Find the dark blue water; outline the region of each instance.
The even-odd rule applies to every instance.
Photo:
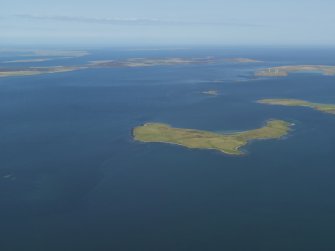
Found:
[[[335,222],[335,116],[297,107],[268,106],[255,103],[258,98],[296,98],[319,102],[335,103],[335,78],[313,74],[294,74],[287,78],[273,79],[255,79],[249,74],[257,67],[285,64],[334,64],[335,50],[245,49],[201,49],[174,51],[94,50],[91,55],[66,63],[85,63],[90,60],[133,57],[202,56],[252,57],[267,61],[260,65],[222,63],[209,65],[101,69],[46,75],[0,79],[0,251],[119,250],[225,250],[230,251],[335,250],[334,228]],[[283,140],[253,142],[244,149],[248,153],[242,157],[233,157],[213,151],[187,149],[179,146],[133,142],[131,136],[131,128],[146,122],[163,122],[174,126],[215,131],[245,130],[260,127],[267,120],[272,118],[287,120],[296,124],[292,133]],[[213,98],[200,93],[209,89],[218,89],[222,95]],[[50,65],[47,61],[38,65]]]

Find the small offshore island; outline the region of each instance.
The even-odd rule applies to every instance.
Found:
[[[218,90],[210,89],[212,90],[209,90],[201,92],[202,94],[207,95],[214,96],[218,96],[220,94]]]
[[[262,99],[264,100],[259,100],[256,102],[263,104],[273,105],[292,106],[308,107],[322,112],[333,114],[335,115],[335,104],[330,104],[314,103],[302,100],[294,99]]]
[[[165,143],[180,145],[192,149],[206,149],[215,150],[232,155],[240,155],[244,153],[239,149],[248,144],[250,141],[255,140],[278,139],[288,134],[291,129],[292,124],[281,120],[269,120],[263,127],[256,129],[247,131],[232,133],[217,133],[199,130],[178,128],[174,128],[169,125],[160,123],[147,123],[133,129],[133,136],[135,140],[148,143],[150,142]]]
[[[263,69],[256,71],[255,76],[262,77],[285,77],[289,75],[289,73],[306,72],[315,72],[320,73],[324,75],[331,76],[335,75],[335,66],[319,65],[294,65],[292,66],[281,66]]]

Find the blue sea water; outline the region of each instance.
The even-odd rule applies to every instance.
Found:
[[[259,64],[245,64],[223,63],[205,65],[161,66],[145,68],[125,68],[93,69],[73,72],[25,77],[0,78],[0,223],[0,251],[6,251],[129,250],[173,250],[282,251],[335,250],[334,226],[335,222],[335,131],[335,116],[304,108],[260,105],[254,101],[264,98],[295,98],[318,102],[335,103],[335,78],[316,74],[293,74],[286,78],[274,78],[256,79],[251,75],[254,70],[265,66],[295,64],[334,64],[335,49],[277,49],[197,48],[173,51],[107,50],[92,50],[91,55],[76,59],[60,60],[57,64],[80,64],[91,60],[118,59],[133,57],[200,57],[204,56],[249,57],[264,60]],[[217,131],[247,130],[262,126],[267,119],[281,119],[294,123],[294,129],[285,139],[253,142],[244,148],[246,155],[235,157],[208,150],[193,150],[166,144],[133,142],[131,129],[146,122],[162,122],[178,127]],[[220,90],[220,96],[207,96],[201,93],[210,89]],[[4,55],[0,60],[3,62],[18,56]],[[51,65],[56,62],[49,61],[33,65]],[[7,67],[7,63],[1,63],[0,67]]]

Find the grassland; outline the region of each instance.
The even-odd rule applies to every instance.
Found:
[[[316,72],[320,73],[324,75],[332,76],[335,75],[335,66],[319,65],[295,65],[291,66],[282,66],[263,69],[256,71],[255,75],[257,76],[266,77],[285,77],[289,75],[289,73],[306,72]]]
[[[210,149],[215,150],[232,155],[240,155],[244,153],[239,149],[253,140],[278,139],[288,134],[292,125],[287,122],[279,120],[269,120],[263,127],[256,129],[247,131],[232,133],[227,133],[225,134],[199,130],[178,128],[174,128],[166,124],[156,123],[148,123],[133,129],[133,135],[135,140],[143,142],[155,142],[175,144],[194,149]]]
[[[258,103],[265,104],[273,105],[292,106],[308,107],[322,112],[333,114],[335,115],[335,104],[331,104],[315,103],[310,102],[302,100],[294,99],[262,99],[264,100],[259,100]]]

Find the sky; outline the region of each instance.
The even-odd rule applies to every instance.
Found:
[[[95,45],[152,45],[156,44],[187,45],[258,45],[331,46],[335,44],[335,14],[335,0],[195,0],[73,0],[59,0],[55,1],[35,0],[1,0],[0,9],[0,44],[72,44]]]

